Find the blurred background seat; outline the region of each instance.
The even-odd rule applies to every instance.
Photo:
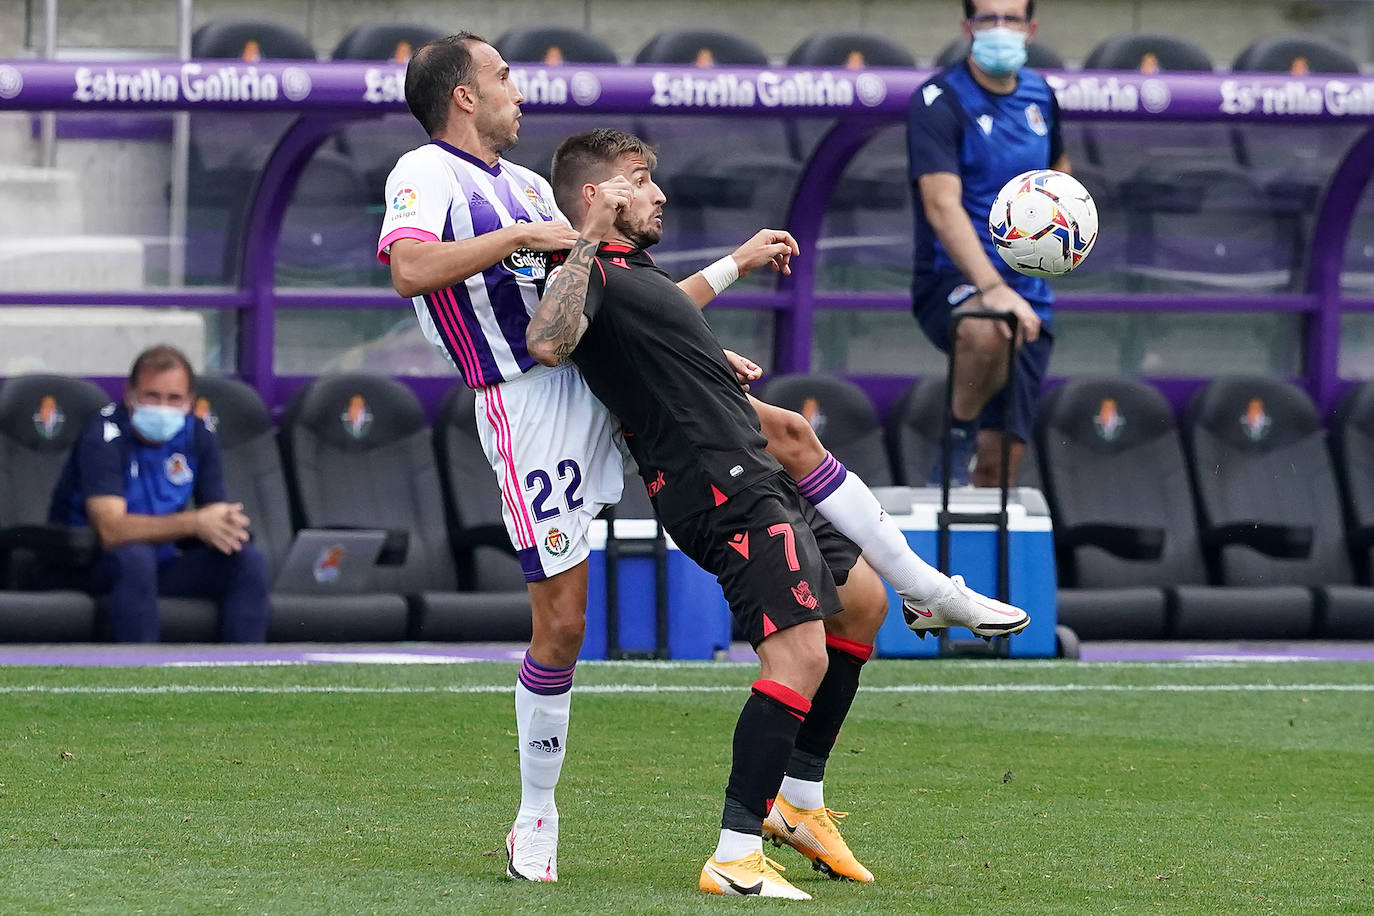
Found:
[[[298,117],[293,113],[196,112],[189,115],[188,235],[186,268],[189,283],[232,283],[237,276],[238,256],[243,242],[244,222],[258,176],[283,132]],[[314,61],[318,55],[305,35],[272,21],[234,20],[210,20],[192,34],[191,55],[197,59],[236,60],[249,67],[260,61],[293,60]]]
[[[1374,590],[1355,586],[1335,475],[1317,411],[1306,393],[1281,379],[1265,376],[1237,376],[1214,379],[1201,389],[1189,404],[1184,425],[1193,483],[1198,499],[1203,542],[1210,552],[1220,583],[1231,585],[1279,585],[1299,587],[1283,617],[1253,617],[1245,626],[1252,636],[1301,637],[1324,631],[1324,620],[1365,619],[1374,614]]]
[[[859,475],[870,486],[891,486],[893,479],[875,409],[866,394],[854,383],[834,377],[805,374],[775,376],[762,387],[756,396],[765,402],[797,412],[809,422],[823,446],[850,471]]]
[[[13,536],[15,527],[46,527],[52,494],[71,449],[88,421],[110,400],[103,390],[84,380],[46,373],[12,377],[0,385],[0,526]],[[88,641],[95,637],[96,606],[89,594],[74,590],[33,590],[38,550],[61,551],[63,539],[55,531],[51,541],[0,535],[0,541],[15,548],[0,559],[0,642],[43,642]],[[47,561],[78,564],[82,558],[48,552]],[[94,556],[88,552],[85,563]]]
[[[347,374],[321,377],[303,388],[288,405],[280,430],[296,527],[355,527],[403,530],[410,534],[404,565],[376,570],[377,587],[406,595],[410,613],[409,636],[423,640],[529,639],[529,599],[523,592],[506,600],[492,594],[461,591],[449,537],[431,432],[418,398],[403,384],[382,376]]]
[[[195,410],[217,434],[222,452],[226,490],[231,500],[242,503],[251,523],[253,542],[267,559],[270,581],[274,581],[296,537],[290,518],[288,492],[277,440],[267,408],[255,390],[237,380],[202,375],[198,380]],[[271,596],[272,612],[268,635],[269,641],[392,641],[406,638],[407,604],[398,593],[316,595],[294,594],[274,589]]]

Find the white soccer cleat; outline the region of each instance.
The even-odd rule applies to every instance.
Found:
[[[967,586],[960,575],[950,576],[950,587],[944,592],[932,599],[921,603],[905,597],[903,601],[903,615],[908,627],[923,639],[927,632],[939,634],[950,626],[966,627],[976,635],[986,638],[1015,634],[1026,628],[1030,621],[1029,615],[1022,609],[982,595]]]
[[[514,879],[544,882],[557,882],[558,815],[556,809],[551,809],[539,817],[532,826],[524,828],[512,827],[506,842],[508,856],[507,875]]]
[[[699,889],[706,893],[730,896],[755,896],[805,900],[812,899],[810,895],[794,886],[779,874],[785,869],[759,852],[754,852],[741,859],[722,863],[712,857],[704,864],[699,881]]]

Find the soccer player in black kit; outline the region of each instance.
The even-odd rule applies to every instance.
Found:
[[[526,334],[531,355],[550,366],[571,356],[594,392],[620,420],[661,522],[683,552],[718,577],[732,611],[758,654],[762,668],[736,725],[719,845],[701,872],[699,888],[710,893],[810,898],[783,878],[762,852],[761,830],[800,734],[834,742],[858,684],[858,674],[827,663],[826,619],[842,612],[834,574],[843,577],[854,560],[854,551],[823,549],[805,518],[796,486],[766,450],[758,418],[696,302],[658,268],[645,249],[661,239],[663,194],[652,181],[653,151],[634,136],[606,128],[568,138],[555,155],[552,181],[559,205],[580,232],[580,239],[551,277]]]

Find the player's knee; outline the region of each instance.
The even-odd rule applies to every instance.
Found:
[[[840,596],[845,608],[843,612],[827,620],[826,625],[827,632],[843,638],[865,643],[873,642],[886,617],[889,607],[888,595],[882,581],[872,569],[860,563],[852,570],[845,584],[840,590]]]
[[[778,410],[775,421],[768,426],[768,450],[794,478],[803,476],[816,468],[824,458],[825,451],[813,429],[806,419],[796,412]]]

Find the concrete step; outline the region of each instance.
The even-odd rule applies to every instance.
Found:
[[[125,376],[136,355],[151,344],[168,343],[180,348],[197,368],[205,366],[206,335],[204,317],[197,312],[162,308],[46,306],[40,307],[0,307],[0,376],[12,376],[36,371],[84,376]]]
[[[72,171],[6,164],[0,166],[0,206],[8,217],[0,222],[0,239],[74,235],[84,231],[83,211],[77,174]]]
[[[69,290],[135,290],[145,287],[145,260],[143,244],[136,239],[118,236],[75,235],[54,237],[36,235],[22,238],[0,238],[0,300],[5,291],[40,291],[58,288]],[[62,187],[75,192],[74,182],[63,185],[48,185],[52,188]]]

